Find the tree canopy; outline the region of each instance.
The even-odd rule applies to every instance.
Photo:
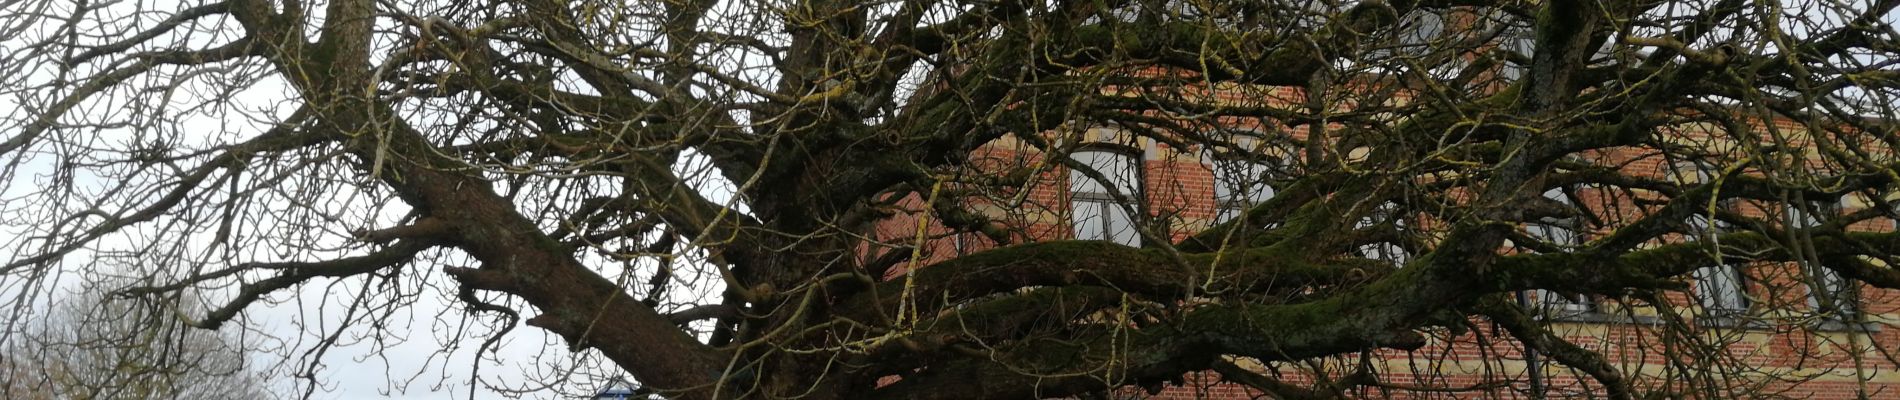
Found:
[[[164,309],[165,303],[107,297],[107,291],[84,291],[63,297],[51,312],[23,323],[25,330],[22,338],[0,349],[0,396],[17,399],[98,399],[133,398],[255,399],[268,397],[273,381],[244,354],[255,346],[235,330],[217,331],[190,329]],[[108,280],[84,285],[114,288],[125,284]]]
[[[0,1],[0,88],[9,111],[0,121],[0,282],[14,320],[32,318],[57,281],[127,282],[112,293],[171,302],[179,319],[207,330],[255,327],[247,312],[346,281],[358,289],[320,306],[344,316],[344,329],[384,337],[426,336],[389,322],[420,301],[439,297],[459,306],[447,345],[487,349],[520,324],[556,334],[576,357],[601,356],[653,393],[682,398],[1013,398],[1089,396],[1156,387],[1202,370],[1281,397],[1322,396],[1375,387],[1462,391],[1446,381],[1394,382],[1370,362],[1475,334],[1494,335],[1572,370],[1606,396],[1740,392],[1786,376],[1738,367],[1677,308],[1713,308],[1679,300],[1708,267],[1748,264],[1749,303],[1734,317],[1797,327],[1816,320],[1869,324],[1880,310],[1802,301],[1794,281],[1873,294],[1900,287],[1893,222],[1897,179],[1895,2],[1662,1],[1362,1],[1052,0],[551,1],[183,0],[175,3]],[[1170,197],[1168,173],[1139,173],[1133,193],[1080,154],[1110,144],[1138,152],[1140,164],[1266,164],[1264,195],[1225,218]],[[1663,321],[1641,327],[1670,343],[1660,371],[1633,372],[1606,351],[1570,341],[1524,296],[1609,300]],[[1070,239],[1070,180],[1096,183],[1140,239],[1131,242]],[[1900,367],[1892,356],[1854,361]]]

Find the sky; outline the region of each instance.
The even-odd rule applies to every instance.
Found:
[[[476,365],[484,383],[532,391],[529,378],[557,377],[562,368],[573,368],[567,360],[568,349],[538,328],[519,326],[497,343],[495,353],[477,362],[477,351],[492,330],[482,324],[466,324],[464,318],[494,319],[462,311],[448,279],[436,272],[427,279],[398,279],[395,284],[366,287],[365,279],[317,280],[271,295],[275,302],[260,302],[241,314],[246,323],[227,324],[221,331],[232,332],[260,350],[250,353],[254,367],[274,369],[277,392],[287,398],[297,395],[288,375],[313,358],[320,361],[315,378],[325,386],[309,397],[317,399],[391,398],[410,399],[469,398],[471,386],[477,399],[507,396],[469,382]],[[176,119],[167,121],[167,133],[187,145],[193,142],[212,143],[253,136],[289,113],[291,90],[279,79],[269,77],[232,94],[214,91],[219,82],[196,80],[164,95]],[[43,104],[45,95],[22,89],[21,84],[42,84],[61,79],[56,67],[24,58],[27,43],[50,31],[59,20],[16,25],[37,6],[48,5],[56,15],[71,2],[26,2],[0,2],[0,29],[17,35],[0,34],[0,73],[12,73],[18,80],[0,86],[0,140],[13,139],[23,122],[37,115],[31,105]],[[27,195],[63,181],[50,172],[62,158],[43,153],[17,158],[15,153],[0,156],[12,173],[0,175],[0,209],[11,214],[0,219],[0,265],[33,253],[26,234],[29,215],[75,206],[71,204],[43,204]],[[81,273],[102,268],[95,255],[114,249],[129,249],[165,232],[149,227],[167,222],[164,218],[100,240],[54,264],[44,290],[32,291],[25,274],[0,275],[0,305],[8,305],[28,290],[39,294],[29,309],[46,310],[46,301],[77,289]],[[338,330],[349,300],[366,295],[377,299],[405,301],[407,305],[388,315],[381,332],[359,326]],[[127,98],[103,98],[76,109],[71,115],[113,117],[142,112]],[[153,139],[119,128],[80,133],[74,143],[109,147]],[[164,15],[135,16],[118,8],[140,5],[166,11],[178,5],[169,0],[151,3],[115,2],[96,15],[145,19],[146,26]],[[99,195],[115,184],[113,177],[81,174],[65,180],[81,192]],[[383,214],[373,219],[393,221],[407,210],[401,207],[339,202],[342,207],[362,207],[357,212]],[[201,113],[177,112],[196,101],[210,99],[234,108]],[[193,44],[219,43],[230,40],[229,34],[197,34],[185,40]],[[313,343],[333,334],[340,345],[319,354],[310,352]],[[267,250],[240,252],[255,261],[286,261]],[[595,366],[574,368],[576,379],[612,371]],[[562,389],[573,391],[595,386],[597,382],[568,382]],[[539,389],[522,396],[528,398],[554,398],[557,392]],[[269,230],[269,222],[246,221],[260,224],[239,229]],[[201,313],[214,305],[201,304],[185,313]],[[10,315],[22,315],[27,309],[7,308]],[[118,208],[124,204],[93,204],[104,209]],[[214,71],[199,79],[219,79],[222,75]],[[184,243],[206,243],[209,233],[206,238],[191,238]],[[406,268],[437,268],[439,264],[422,264]],[[102,21],[78,21],[84,27]],[[458,329],[475,328],[459,336]],[[340,199],[350,194],[332,193]]]
[[[407,278],[384,281],[317,279],[269,295],[220,330],[237,335],[250,347],[253,366],[270,370],[277,393],[293,399],[308,385],[289,377],[317,362],[313,375],[322,386],[308,397],[316,399],[450,399],[503,397],[546,398],[589,392],[620,372],[593,356],[576,360],[565,344],[543,330],[518,324],[492,346],[495,351],[478,353],[497,328],[494,316],[465,312],[450,278],[440,275],[440,267],[466,258],[456,252],[427,256],[442,262],[425,262],[400,268]],[[252,138],[287,117],[296,106],[292,89],[272,74],[227,93],[217,89],[254,70],[221,66],[154,97],[102,96],[79,107],[66,118],[121,119],[162,98],[168,117],[154,136],[121,127],[66,133],[71,144],[117,149],[163,138],[182,148],[204,147]],[[315,254],[298,254],[267,243],[219,245],[214,232],[198,230],[181,239],[163,227],[174,219],[168,215],[101,239],[65,257],[48,272],[50,289],[35,291],[30,308],[45,310],[47,301],[69,295],[88,274],[117,266],[96,255],[135,249],[154,241],[175,240],[186,249],[158,249],[195,257],[228,253],[231,262],[309,261],[367,252],[339,232],[305,232],[268,219],[243,219],[233,230],[284,241],[313,240],[300,246],[333,249]],[[123,181],[170,179],[167,171],[148,171],[123,177],[82,173],[63,180],[53,172],[63,158],[46,152],[15,158],[20,154],[0,154],[0,164],[11,163],[11,174],[0,173],[0,263],[32,254],[34,241],[22,236],[35,229],[33,215],[84,206],[117,209],[140,204],[82,204],[88,196],[99,198]],[[0,37],[0,73],[15,72],[23,79],[0,85],[0,141],[18,136],[20,123],[37,116],[35,109],[50,99],[19,84],[43,84],[62,79],[56,66],[18,64],[26,44],[64,21],[54,20],[15,26],[30,4],[0,2],[0,30],[24,25],[23,35]],[[254,192],[263,209],[323,207],[386,227],[399,223],[407,207],[379,201],[387,196],[343,191],[317,192],[299,191],[295,182],[273,186],[286,193]],[[676,172],[714,201],[732,201],[732,185],[710,170],[705,158],[687,151],[675,165]],[[0,274],[0,308],[29,290],[22,274]],[[399,306],[378,319],[350,313],[352,300],[364,297]],[[51,185],[75,186],[80,199],[49,205],[32,195]],[[206,293],[214,302],[180,306],[186,314],[199,315],[222,304],[233,288],[225,286]],[[686,282],[675,294],[705,296],[722,291],[716,279],[711,282]],[[626,267],[591,256],[582,259],[610,278],[620,275]],[[200,47],[231,41],[229,34],[195,34],[184,41]],[[201,0],[161,1],[141,4],[158,11],[190,6]],[[314,343],[333,338],[338,345],[314,353]],[[167,15],[137,15],[147,27]],[[365,179],[343,168],[335,179]],[[705,266],[692,260],[704,254],[682,254],[685,263]],[[204,102],[220,105],[221,109],[191,109]],[[82,75],[99,66],[82,65],[73,72]],[[108,9],[101,16],[124,16],[130,13]],[[525,319],[534,313],[524,305],[516,307]],[[106,7],[141,6],[123,1]],[[492,391],[490,385],[515,392]],[[99,23],[82,19],[81,26]]]

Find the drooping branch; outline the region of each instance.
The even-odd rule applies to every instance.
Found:
[[[425,240],[402,240],[387,248],[362,256],[315,262],[283,262],[242,264],[227,271],[240,272],[256,269],[277,270],[282,271],[276,276],[259,281],[242,285],[234,298],[221,307],[211,311],[199,320],[189,322],[192,326],[203,329],[217,329],[262,297],[276,291],[299,285],[313,278],[322,277],[345,277],[364,274],[409,262],[417,253],[435,246],[433,242]],[[222,277],[230,274],[212,274],[204,276],[192,277],[183,282],[165,286],[126,289],[127,294],[137,295],[170,292],[186,287],[194,283]]]
[[[1530,315],[1518,307],[1501,302],[1497,296],[1479,302],[1477,309],[1480,313],[1501,326],[1525,346],[1550,357],[1566,366],[1579,369],[1605,387],[1607,398],[1625,400],[1632,398],[1629,383],[1618,369],[1603,355],[1572,343],[1548,329]]]

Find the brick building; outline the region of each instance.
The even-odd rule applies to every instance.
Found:
[[[1656,388],[1690,397],[1892,398],[1900,395],[1900,363],[1887,352],[1900,348],[1900,331],[1886,325],[1900,318],[1900,293],[1862,285],[1828,269],[1807,267],[1805,263],[1750,263],[1700,269],[1682,278],[1686,289],[1614,298],[1530,290],[1515,293],[1516,300],[1557,335],[1608,358],[1636,387]],[[1259,123],[1236,123],[1227,128],[1238,151],[1178,146],[1132,135],[1114,126],[1086,125],[1044,135],[1052,143],[1070,142],[1067,160],[1094,168],[1095,173],[1069,168],[1019,139],[997,140],[971,155],[975,171],[1036,171],[1021,191],[969,201],[975,211],[996,219],[1019,242],[1074,239],[1111,241],[1133,247],[1163,239],[1175,243],[1275,196],[1281,184],[1300,176],[1299,150],[1246,135],[1276,128]],[[1234,364],[1293,383],[1312,384],[1316,378],[1350,381],[1352,369],[1368,362],[1381,382],[1343,392],[1351,397],[1456,398],[1593,397],[1603,390],[1588,376],[1538,356],[1487,322],[1475,317],[1465,332],[1434,332],[1430,346],[1414,351],[1377,351],[1363,363],[1352,356],[1268,366],[1237,359]],[[1596,215],[1595,229],[1565,218],[1521,225],[1521,234],[1550,243],[1576,245],[1613,232],[1620,221],[1639,216],[1642,193],[1585,186],[1551,188],[1543,197]],[[1693,185],[1731,174],[1757,173],[1708,162],[1676,160],[1662,153],[1617,149],[1573,155],[1572,162],[1619,167],[1624,173]],[[1821,202],[1805,209],[1734,200],[1711,205],[1741,215],[1803,227],[1824,223],[1836,215],[1867,210],[1876,199],[1851,194],[1839,202]],[[954,233],[935,221],[928,221],[921,265],[994,247],[982,234]],[[1152,398],[1251,398],[1260,392],[1219,379],[1219,373],[1192,374]],[[905,200],[911,211],[880,224],[880,240],[915,242],[922,199]],[[1422,212],[1376,213],[1356,225],[1391,224],[1425,236],[1441,226]],[[1390,243],[1361,246],[1356,253],[1402,266],[1411,256],[1405,248]],[[1724,145],[1692,124],[1672,127],[1672,135],[1705,147]],[[1893,219],[1877,218],[1853,224],[1850,231],[1893,231]],[[1687,223],[1707,233],[1719,233],[1725,225],[1700,218]],[[1700,374],[1659,374],[1669,363]],[[1695,239],[1676,234],[1664,242]],[[900,278],[904,271],[894,269],[886,279]],[[1130,398],[1148,398],[1150,394],[1129,392]]]
[[[1603,356],[1631,386],[1683,398],[1900,398],[1900,329],[1900,292],[1869,286],[1808,262],[1745,262],[1698,269],[1678,277],[1680,289],[1609,296],[1529,290],[1510,293],[1515,303],[1552,334]],[[1031,138],[1006,136],[970,154],[970,168],[957,174],[988,178],[1029,177],[1008,189],[974,193],[955,191],[969,211],[988,217],[1010,241],[1101,240],[1136,247],[1179,242],[1235,218],[1289,189],[1288,184],[1311,174],[1302,161],[1314,151],[1332,151],[1350,163],[1372,157],[1364,142],[1348,149],[1336,141],[1303,147],[1311,132],[1336,127],[1314,122],[1287,123],[1268,117],[1217,116],[1222,109],[1299,108],[1309,100],[1301,87],[1265,87],[1198,82],[1163,88],[1104,85],[1103,97],[1142,99],[1152,97],[1207,107],[1194,116],[1146,111],[1150,116],[1198,127],[1200,138],[1132,133],[1128,126],[1081,120]],[[1383,350],[1302,362],[1262,363],[1233,358],[1233,366],[1292,385],[1281,389],[1371,398],[1542,398],[1599,397],[1605,390],[1593,377],[1531,351],[1492,322],[1473,316],[1465,329],[1427,332],[1431,343],[1414,351]],[[1665,182],[1678,187],[1720,187],[1735,176],[1761,177],[1769,173],[1742,142],[1781,141],[1780,165],[1799,170],[1825,170],[1819,149],[1801,135],[1814,127],[1749,111],[1741,121],[1700,118],[1702,110],[1673,111],[1679,122],[1662,124],[1653,135],[1666,143],[1651,147],[1615,147],[1570,154],[1563,163]],[[1517,223],[1523,243],[1507,242],[1504,254],[1578,248],[1658,212],[1653,190],[1566,183],[1532,196],[1576,211],[1575,215]],[[1768,223],[1768,230],[1810,228],[1845,220],[1840,216],[1880,213],[1880,217],[1852,219],[1845,231],[1895,232],[1891,194],[1849,193],[1837,200],[1809,201],[1798,194],[1781,202],[1726,200],[1707,204],[1708,212],[1681,222],[1690,228],[1645,242],[1643,246],[1713,242],[1731,226],[1710,216],[1718,213]],[[1530,53],[1532,32],[1521,21],[1488,28],[1487,16],[1454,9],[1438,15],[1411,13],[1397,26],[1395,53],[1445,35],[1447,26],[1498,32],[1475,50],[1446,60],[1423,81],[1459,75],[1469,93],[1497,93],[1523,77],[1521,62],[1469,70],[1488,47]],[[994,248],[996,232],[973,233],[917,217],[933,212],[918,195],[900,201],[904,211],[878,225],[877,239],[887,243],[922,244],[920,266]],[[1412,243],[1378,242],[1358,246],[1351,255],[1388,262],[1397,269],[1434,246],[1448,226],[1420,207],[1386,203],[1350,223],[1355,228],[1386,227],[1412,237]],[[1158,393],[1123,392],[1129,398],[1198,399],[1256,398],[1264,393],[1213,371],[1191,374]],[[1360,95],[1334,101],[1333,107],[1351,108],[1355,102],[1407,103],[1431,89],[1419,79],[1391,79],[1374,74],[1344,79]],[[1127,73],[1142,77],[1194,75],[1192,71],[1151,68]],[[1399,178],[1419,185],[1452,179],[1436,173]],[[1694,158],[1659,149],[1664,145],[1697,150]],[[1324,393],[1328,381],[1353,383],[1339,393]],[[1606,43],[1597,58],[1645,56],[1649,53],[1614,55]],[[890,269],[884,279],[901,279],[904,269]],[[1356,375],[1359,370],[1375,371],[1376,378]]]

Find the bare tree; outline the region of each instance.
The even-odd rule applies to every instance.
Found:
[[[103,281],[95,262],[150,266],[120,294],[161,298],[202,290],[192,326],[254,326],[246,311],[336,287],[319,308],[340,319],[301,352],[308,378],[340,337],[411,338],[405,309],[441,297],[465,307],[444,344],[488,350],[519,322],[557,335],[578,359],[552,363],[543,385],[490,384],[511,392],[551,389],[595,354],[632,375],[647,391],[680,398],[1024,398],[1131,394],[1215,380],[1279,397],[1419,395],[1802,396],[1827,379],[1864,398],[1891,390],[1867,371],[1897,367],[1892,338],[1868,333],[1893,316],[1888,291],[1900,287],[1893,254],[1896,179],[1894,2],[1660,1],[763,1],[554,1],[186,0],[174,6],[80,1],[0,2],[0,87],[13,111],[0,122],[0,191],[11,256],[0,269],[19,322],[57,279]]]
[[[243,338],[233,333],[191,329],[175,316],[180,311],[167,305],[106,297],[105,291],[82,291],[56,302],[55,309],[41,319],[26,323],[25,336],[4,349],[5,360],[0,363],[9,372],[0,388],[6,398],[116,399],[127,398],[258,399],[271,397],[269,376],[252,364]],[[97,289],[97,281],[82,289]]]

